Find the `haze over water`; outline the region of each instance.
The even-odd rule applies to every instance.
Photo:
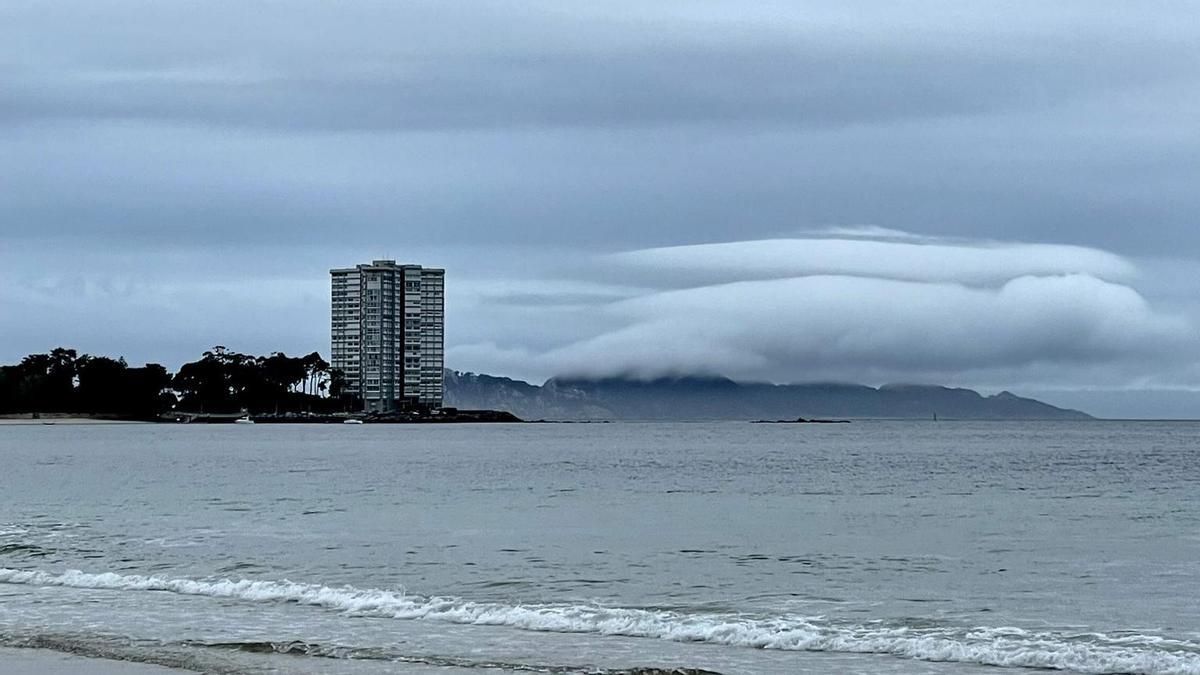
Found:
[[[1103,673],[1200,673],[1200,514],[1199,423],[904,423],[866,422],[849,425],[651,424],[478,426],[101,426],[9,427],[0,437],[0,643],[28,644],[226,672],[593,672],[652,666],[702,668],[725,673],[855,672],[950,673],[995,666]]]

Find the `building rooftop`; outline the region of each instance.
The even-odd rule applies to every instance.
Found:
[[[353,267],[343,268],[334,268],[330,270],[330,274],[348,273],[366,269],[403,269],[408,268],[419,269],[437,274],[444,274],[445,270],[441,268],[424,267],[416,264],[398,264],[393,260],[375,260],[368,264],[360,264]]]

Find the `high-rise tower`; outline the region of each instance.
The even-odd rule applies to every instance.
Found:
[[[360,396],[366,411],[403,409],[436,409],[442,407],[444,354],[444,270],[411,265],[398,265],[394,260],[378,260],[355,267],[331,270],[332,309],[331,336],[331,366],[344,372],[347,392]]]

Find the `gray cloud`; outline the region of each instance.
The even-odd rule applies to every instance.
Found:
[[[865,23],[861,17],[782,5],[750,22],[742,9],[640,12],[618,3],[605,12],[565,12],[553,5],[415,3],[401,9],[367,5],[354,10],[320,3],[301,3],[284,12],[229,3],[200,7],[118,3],[101,12],[40,6],[8,11],[10,55],[4,70],[0,115],[11,122],[38,120],[152,120],[259,129],[364,130],[418,130],[574,126],[604,127],[745,122],[797,127],[849,125],[1049,107],[1119,89],[1143,92],[1149,87],[1193,84],[1200,59],[1191,36],[1150,13],[1110,7],[1113,23],[1089,21],[1095,6],[1081,3],[1061,12],[1029,11],[1046,25],[987,24],[984,16],[947,12],[945,3],[922,3],[903,11],[877,6],[893,25]],[[41,31],[60,34],[50,55],[45,41],[33,39]],[[1122,17],[1149,32],[1115,30]]]
[[[1044,276],[1050,274],[1082,274],[1109,280],[1125,280],[1135,275],[1134,266],[1117,255],[1089,247],[997,242],[952,242],[927,239],[907,240],[886,240],[837,237],[834,229],[835,236],[762,240],[657,248],[609,255],[608,261],[623,270],[663,278],[698,281],[718,279],[724,282],[823,275],[839,275],[933,282],[957,282],[970,285],[988,284],[1024,276]]]
[[[658,375],[700,372],[779,382],[834,379],[881,383],[892,381],[1017,382],[1044,387],[1054,384],[1126,384],[1131,376],[1165,385],[1197,362],[1196,324],[1187,316],[1155,308],[1132,287],[1098,277],[1135,277],[1132,263],[1110,253],[1077,247],[926,240],[877,241],[836,237],[759,241],[636,251],[607,257],[613,277],[626,278],[630,266],[658,273],[665,283],[678,287],[685,271],[693,286],[653,291],[609,304],[604,310],[620,327],[544,352],[498,347],[491,343],[463,346],[454,355],[483,369],[533,368],[545,373]]]

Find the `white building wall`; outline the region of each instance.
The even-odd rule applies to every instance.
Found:
[[[423,404],[433,407],[441,407],[443,401],[444,381],[444,272],[440,270],[424,270],[422,276],[422,320],[420,362],[420,397]]]
[[[359,265],[354,268],[331,270],[331,365],[345,373],[347,390],[361,396],[366,410],[388,410],[399,404],[440,408],[443,400],[442,379],[444,340],[444,270],[423,268],[416,265],[398,265],[393,261],[375,261],[369,265]]]

